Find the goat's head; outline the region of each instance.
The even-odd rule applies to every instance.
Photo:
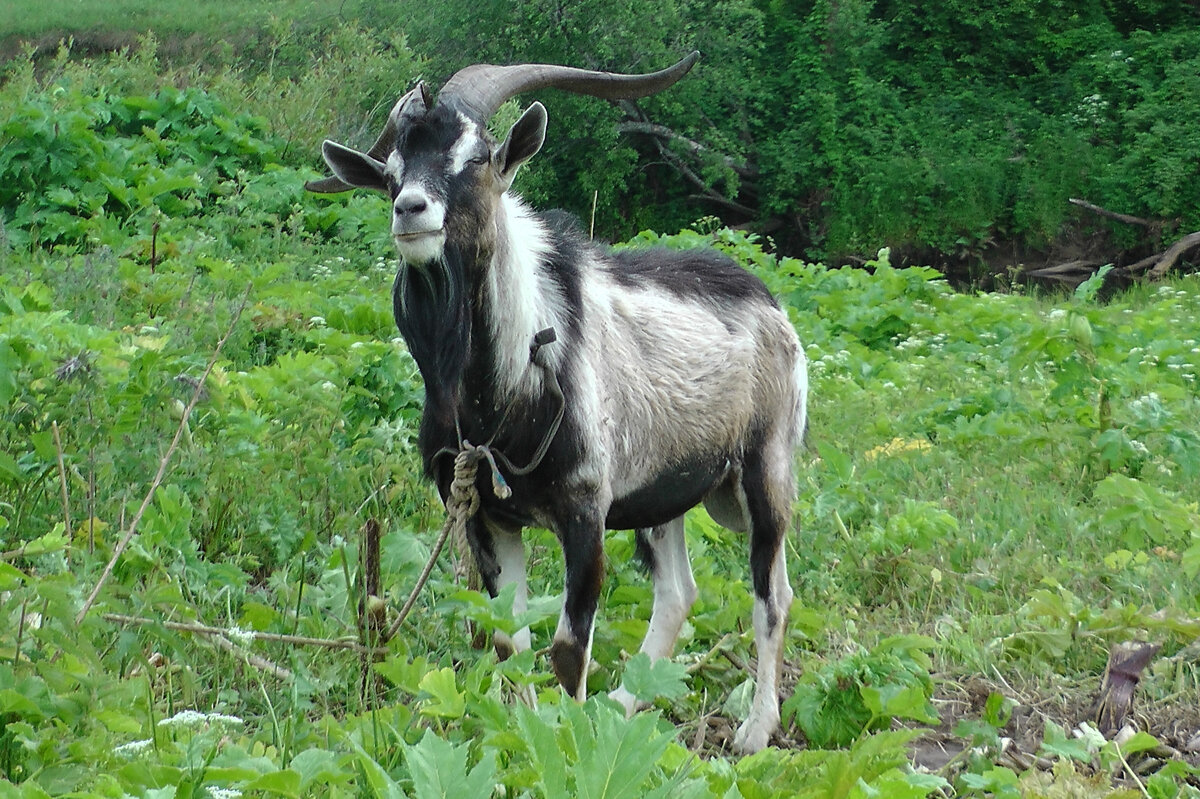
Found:
[[[393,201],[392,232],[399,254],[407,262],[416,266],[440,258],[448,241],[469,242],[471,247],[487,249],[497,202],[510,185],[518,168],[542,148],[548,118],[544,107],[535,101],[515,123],[504,141],[497,141],[487,130],[487,122],[503,102],[522,92],[544,88],[557,88],[607,99],[633,99],[660,92],[684,76],[699,57],[693,53],[670,68],[646,75],[624,75],[537,64],[507,66],[475,65],[459,71],[445,84],[435,102],[423,81],[400,98],[392,110],[382,133],[365,154],[326,140],[322,153],[334,176],[307,184],[311,191],[326,193],[361,187],[385,192]]]

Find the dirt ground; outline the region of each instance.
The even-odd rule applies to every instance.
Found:
[[[941,722],[911,743],[910,750],[913,767],[952,779],[966,763],[965,751],[970,742],[953,732],[960,721],[982,719],[987,698],[996,692],[1016,702],[1007,724],[999,732],[1006,746],[995,762],[1021,773],[1031,768],[1050,769],[1052,762],[1038,755],[1047,720],[1071,732],[1083,723],[1096,724],[1095,702],[1100,683],[1098,679],[1079,685],[1077,691],[1049,690],[1021,687],[977,677],[961,680],[935,678],[937,687],[933,700]],[[1135,694],[1132,712],[1128,715],[1125,735],[1145,730],[1160,742],[1160,748],[1130,758],[1130,764],[1142,778],[1153,773],[1175,758],[1200,768],[1200,706],[1184,703],[1150,707]],[[701,757],[730,756],[737,723],[716,713],[698,718],[676,720],[683,732],[682,739]],[[801,733],[795,730],[777,734],[770,743],[781,748],[799,749],[808,746]],[[785,696],[797,675],[791,675]]]

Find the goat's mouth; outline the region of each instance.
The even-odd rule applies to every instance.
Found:
[[[442,253],[446,238],[444,228],[393,234],[393,238],[395,246],[402,259],[407,263],[417,265],[434,261],[442,257]]]
[[[394,239],[398,242],[411,242],[420,241],[428,237],[432,237],[443,236],[445,232],[444,228],[393,234]]]

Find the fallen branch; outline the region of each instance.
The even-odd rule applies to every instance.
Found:
[[[233,316],[228,328],[219,340],[203,372],[181,417],[179,425],[171,442],[161,459],[157,471],[141,504],[115,548],[99,579],[75,618],[76,625],[81,623],[96,600],[102,588],[110,576],[115,565],[136,532],[141,519],[152,500],[167,471],[167,467],[183,436],[188,424],[188,420],[203,391],[203,387],[216,362],[222,348],[231,334],[247,304],[253,284],[248,284],[239,306]]]
[[[1079,259],[1058,264],[1051,266],[1028,271],[1028,276],[1059,280],[1066,282],[1076,281],[1081,282],[1096,271],[1099,267],[1104,266],[1103,261]]]
[[[330,649],[341,649],[370,654],[376,649],[365,647],[353,639],[329,639],[252,631],[241,631],[237,635],[244,635],[257,641],[272,642],[298,646],[313,646]],[[176,622],[119,614],[107,613],[102,615],[103,619],[114,623],[141,626],[152,626],[157,625],[172,630],[210,636],[217,636],[228,639],[230,629],[195,623]]]
[[[662,139],[681,143],[688,154],[698,157],[712,152],[707,146],[702,143],[689,138],[663,125],[646,121],[629,120],[618,123],[617,130],[623,133],[635,133],[652,136]],[[756,169],[746,166],[730,156],[719,154],[714,154],[724,165],[744,179],[752,180],[759,176]]]
[[[240,657],[248,664],[277,678],[290,681],[294,679],[294,675],[292,671],[260,656],[253,654],[238,646],[223,635],[216,635],[211,638],[213,643],[220,648]]]
[[[1075,198],[1069,198],[1068,202],[1098,215],[1117,220],[1126,223],[1148,228],[1154,228],[1162,225],[1162,223],[1109,210],[1084,200]]]

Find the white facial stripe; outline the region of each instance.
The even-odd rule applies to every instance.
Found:
[[[477,125],[460,112],[459,117],[465,130],[451,149],[450,170],[451,175],[458,175],[463,171],[471,158],[477,153],[482,142]]]
[[[402,157],[399,152],[393,151],[389,156],[385,166],[385,173],[395,181],[397,185],[402,185],[403,181],[404,167],[404,162]]]

